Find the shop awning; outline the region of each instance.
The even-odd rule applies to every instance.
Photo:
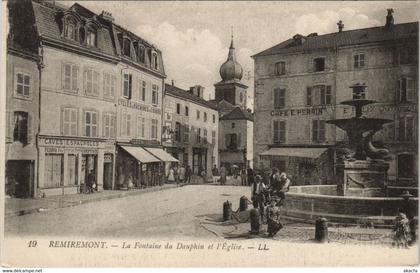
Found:
[[[268,150],[260,154],[262,156],[283,156],[294,157],[313,158],[313,159],[317,158],[327,150],[329,148],[300,148],[302,147],[294,148],[290,148],[287,147],[283,148],[271,148]]]
[[[157,158],[141,147],[125,146],[119,146],[122,148],[134,157],[140,162],[142,163],[161,162],[161,160]]]
[[[163,149],[159,148],[145,148],[145,149],[156,157],[160,159],[161,161],[168,162],[179,162],[179,160],[175,158],[171,155],[164,151]]]

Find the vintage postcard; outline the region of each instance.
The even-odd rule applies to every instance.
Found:
[[[397,266],[414,267],[418,265],[418,179],[419,1],[310,1],[75,1],[24,0],[2,2],[0,162],[2,223],[1,266],[5,268],[84,267],[240,267]]]

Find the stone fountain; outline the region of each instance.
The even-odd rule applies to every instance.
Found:
[[[353,99],[341,102],[342,105],[347,105],[355,107],[355,117],[350,118],[329,120],[327,123],[332,124],[345,131],[348,137],[349,148],[339,148],[336,154],[341,154],[336,168],[337,186],[337,194],[341,196],[374,196],[384,192],[389,164],[386,160],[389,158],[389,150],[376,148],[372,143],[373,134],[382,129],[384,124],[389,123],[394,121],[388,119],[374,118],[370,118],[363,116],[362,107],[377,102],[365,99],[363,94],[367,86],[363,84],[356,84],[350,87],[353,91]]]

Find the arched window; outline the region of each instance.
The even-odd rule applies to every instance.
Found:
[[[86,36],[86,44],[90,46],[96,46],[97,34],[97,30],[95,28],[91,27],[87,27]]]
[[[123,54],[126,56],[131,56],[131,52],[130,50],[131,46],[131,42],[128,38],[124,38],[123,41]]]
[[[64,33],[64,37],[69,39],[76,40],[77,40],[77,25],[76,20],[70,17],[69,17],[65,19]]]
[[[143,45],[139,45],[138,52],[138,61],[142,63],[146,62],[145,61],[145,47]]]

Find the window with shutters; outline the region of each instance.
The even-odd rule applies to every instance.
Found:
[[[353,67],[356,69],[364,68],[365,66],[365,54],[363,53],[358,53],[353,55],[354,62],[353,63]]]
[[[329,105],[333,104],[332,103],[332,93],[331,86],[327,85],[317,85],[315,86],[309,87],[307,88],[306,97],[306,102],[307,106]]]
[[[201,128],[197,128],[196,141],[197,143],[201,143]]]
[[[129,99],[131,99],[132,91],[132,74],[126,73],[124,74],[123,85],[123,97]]]
[[[139,99],[144,102],[146,101],[146,81],[142,80],[140,80],[138,81],[139,93]]]
[[[122,112],[121,119],[121,135],[124,136],[131,136],[131,116],[130,114],[126,112]]]
[[[184,143],[189,143],[190,133],[189,125],[187,124],[185,124],[184,127]]]
[[[325,130],[326,132],[325,121],[323,120],[313,120],[312,123],[312,141],[317,143],[324,142],[325,142]]]
[[[189,116],[189,107],[187,106],[185,106],[185,116]]]
[[[154,84],[152,84],[152,104],[157,105],[158,103],[158,92],[159,88],[158,85]]]
[[[321,57],[319,58],[315,58],[313,61],[314,71],[317,72],[325,71],[325,58]]]
[[[207,129],[203,129],[203,142],[206,143],[208,142],[207,133],[208,133]]]
[[[176,141],[180,142],[181,140],[181,124],[178,122],[176,122],[175,127],[175,141]]]
[[[77,24],[76,20],[68,16],[64,22],[64,37],[68,39],[75,40],[76,42],[77,38]]]
[[[280,75],[285,75],[286,73],[286,63],[284,61],[280,61],[280,62],[275,63],[275,75],[279,76]]]
[[[397,101],[402,103],[407,102],[417,102],[416,95],[416,89],[415,84],[416,86],[414,79],[413,79],[409,77],[402,77],[400,80],[399,78],[397,96]]]
[[[63,90],[77,93],[78,89],[78,69],[77,65],[71,64],[64,64],[63,67]]]
[[[216,144],[216,131],[213,130],[212,133],[212,137],[211,142],[212,144]]]
[[[281,109],[285,107],[286,91],[285,89],[275,88],[274,91],[274,108],[277,109]]]
[[[417,131],[415,119],[415,117],[410,115],[406,115],[406,116],[399,117],[398,126],[398,140],[401,141],[406,142],[410,142],[415,140],[415,134]]]
[[[90,68],[86,68],[84,72],[84,78],[85,94],[93,96],[98,96],[99,94],[99,72],[96,71]]]
[[[284,143],[286,140],[286,122],[284,121],[277,120],[273,122],[273,142],[277,144],[278,143]]]
[[[30,131],[29,116],[27,112],[23,112],[19,111],[18,112],[14,112],[14,122],[13,137],[13,141],[21,142],[23,144],[27,144],[28,142],[28,135],[30,134],[29,130]]]
[[[104,73],[103,78],[103,89],[104,97],[107,98],[115,98],[116,90],[116,83],[117,81],[116,76],[113,75],[109,73]]]
[[[31,82],[31,77],[29,74],[21,72],[17,72],[16,74],[15,89],[15,93],[17,96],[28,97],[30,96]]]
[[[84,136],[91,137],[98,137],[98,113],[95,111],[84,111]]]
[[[68,136],[77,136],[78,134],[78,108],[73,108],[67,107],[62,109],[62,131],[63,135]]]
[[[114,138],[115,136],[116,122],[116,118],[115,114],[111,113],[104,113],[103,122],[104,133],[104,137],[109,138]]]
[[[151,139],[157,139],[158,125],[158,120],[156,119],[152,119],[151,128]]]
[[[145,117],[141,116],[138,116],[137,119],[137,137],[141,138],[145,138]]]

